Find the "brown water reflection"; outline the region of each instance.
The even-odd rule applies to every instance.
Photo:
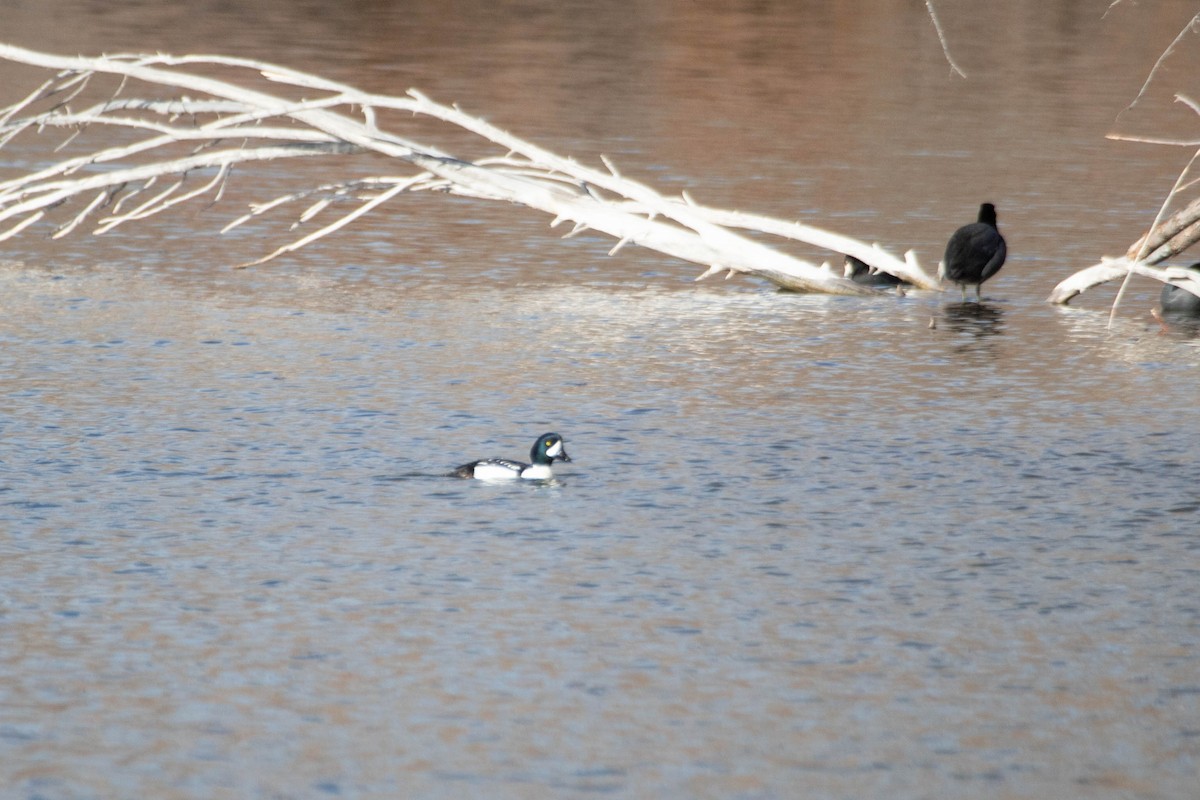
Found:
[[[1184,45],[1136,108],[1122,114],[1160,52],[1193,12],[1183,7],[1020,2],[940,12],[967,80],[951,77],[928,19],[915,3],[206,3],[177,5],[51,1],[6,7],[4,39],[61,53],[153,49],[259,56],[384,92],[417,86],[554,149],[588,159],[609,153],[629,174],[710,202],[821,223],[936,260],[948,235],[986,199],[998,204],[1012,255],[978,306],[928,292],[876,300],[785,295],[746,280],[693,284],[694,266],[584,236],[564,242],[531,212],[435,197],[413,198],[291,259],[243,273],[225,267],[288,241],[285,219],[218,242],[208,237],[250,200],[329,179],[328,164],[273,165],[242,175],[224,208],[196,209],[103,238],[26,236],[4,244],[0,298],[0,784],[14,797],[878,797],[1187,797],[1194,787],[1200,708],[1197,689],[1195,341],[1162,334],[1147,314],[1158,288],[1136,284],[1115,332],[1106,330],[1105,289],[1064,310],[1041,303],[1055,281],[1101,254],[1121,252],[1149,220],[1189,153],[1105,141],[1108,130],[1187,134],[1193,122],[1172,103],[1200,50]],[[574,459],[553,486],[495,487],[438,477],[467,458],[520,452],[545,427],[563,430]],[[47,155],[24,142],[0,154],[3,171]],[[28,87],[31,73],[0,65],[0,87]]]

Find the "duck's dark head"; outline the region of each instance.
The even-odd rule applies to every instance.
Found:
[[[546,433],[539,437],[531,449],[531,461],[536,464],[549,464],[556,460],[567,462],[572,461],[565,449],[565,443],[562,437],[556,433]]]

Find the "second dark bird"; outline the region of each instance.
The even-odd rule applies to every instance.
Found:
[[[874,269],[864,262],[853,256],[847,254],[844,258],[844,276],[857,284],[881,288],[887,288],[908,284],[904,280],[888,273]]]
[[[997,219],[994,204],[984,203],[980,208],[977,222],[962,226],[949,238],[943,262],[943,277],[961,286],[963,302],[967,300],[967,287],[971,285],[975,287],[977,301],[981,301],[980,286],[998,272],[1006,259],[1006,244],[997,227]]]
[[[1160,302],[1163,314],[1168,317],[1185,318],[1200,318],[1200,297],[1178,286],[1167,284],[1161,289]],[[1191,265],[1188,269],[1195,272],[1200,272],[1200,262]]]

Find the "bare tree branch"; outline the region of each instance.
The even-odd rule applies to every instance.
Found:
[[[1197,14],[1185,25],[1156,61],[1142,86],[1133,100],[1123,111],[1129,111],[1144,95],[1159,69],[1185,35],[1200,25],[1200,14]]]
[[[1188,179],[1193,167],[1200,157],[1200,150],[1196,150],[1184,167],[1160,207],[1148,230],[1128,248],[1124,257],[1117,259],[1103,258],[1101,263],[1075,273],[1055,286],[1047,299],[1049,303],[1065,304],[1091,287],[1120,278],[1122,282],[1110,311],[1110,326],[1133,275],[1141,275],[1177,285],[1200,296],[1200,290],[1190,273],[1182,278],[1171,270],[1156,270],[1152,266],[1182,253],[1200,240],[1200,197],[1194,198],[1168,217],[1167,212],[1171,205],[1187,192],[1200,186],[1200,178]],[[1196,14],[1184,27],[1158,59],[1137,95],[1125,110],[1131,109],[1143,96],[1158,70],[1186,33],[1200,26],[1200,14]],[[1172,139],[1119,134],[1108,134],[1109,139],[1162,145],[1196,147],[1200,142],[1193,139]],[[1200,104],[1185,95],[1177,94],[1175,100],[1187,106],[1200,118]]]
[[[237,266],[243,268],[258,265],[285,253],[294,251],[341,228],[402,192],[409,188],[412,182],[403,182],[396,185],[372,199],[364,203],[357,209],[346,215],[337,221],[290,244],[280,248],[274,252],[255,261],[245,263]]]
[[[1178,192],[1192,166],[1200,155],[1198,150],[1177,178],[1175,184],[1161,206],[1149,231],[1140,244],[1130,248],[1131,260],[1134,266],[1142,264],[1153,236],[1162,234],[1162,219],[1169,205]],[[1132,267],[1123,280],[1110,310],[1109,325],[1115,320],[1116,312],[1136,270]],[[1168,241],[1172,238],[1167,236]]]
[[[462,196],[518,203],[550,214],[554,224],[574,223],[567,237],[589,229],[617,239],[612,254],[633,243],[705,266],[703,277],[717,271],[755,275],[788,289],[866,295],[879,293],[737,232],[748,229],[855,256],[879,270],[896,274],[924,288],[938,288],[938,281],[923,271],[911,251],[901,260],[876,245],[802,224],[703,207],[686,197],[670,198],[624,175],[604,156],[604,169],[594,169],[529,143],[453,106],[439,104],[413,89],[404,98],[367,93],[339,83],[256,60],[203,55],[114,55],[98,58],[62,57],[0,44],[0,57],[61,72],[0,113],[0,145],[23,133],[58,128],[80,131],[102,126],[145,137],[66,158],[43,169],[0,181],[0,221],[17,220],[0,238],[11,237],[42,219],[47,210],[84,195],[90,201],[55,230],[54,236],[65,236],[101,209],[114,206],[94,231],[99,234],[124,223],[144,219],[203,195],[218,199],[234,165],[251,161],[369,152],[401,160],[416,169],[412,175],[335,182],[254,205],[224,230],[299,200],[310,200],[293,227],[309,222],[339,202],[355,200],[358,206],[327,225],[243,266],[260,264],[325,237],[398,197],[418,191],[442,191]],[[378,127],[378,110],[399,110],[441,121],[469,132],[501,150],[501,154],[469,162]],[[296,100],[203,75],[204,68],[232,69],[250,81],[265,81],[304,96]],[[98,76],[110,76],[120,82],[104,101],[73,112],[62,98],[74,100],[95,89]],[[169,88],[177,95],[167,100],[120,96],[128,87],[143,84]],[[126,212],[121,207],[169,175],[176,179]],[[213,169],[213,176],[189,191],[183,189],[190,174]]]
[[[952,70],[963,78],[967,77],[966,73],[962,70],[954,60],[950,53],[947,41],[931,0],[926,0],[926,5],[929,15],[937,33],[944,55]]]

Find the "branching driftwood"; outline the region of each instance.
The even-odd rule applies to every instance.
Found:
[[[1165,219],[1162,218],[1166,207],[1179,192],[1190,185],[1187,179],[1191,163],[1180,176],[1149,231],[1131,245],[1124,256],[1117,258],[1103,258],[1100,263],[1075,273],[1057,285],[1048,298],[1048,303],[1065,304],[1084,291],[1097,285],[1117,279],[1127,279],[1132,275],[1141,275],[1178,286],[1200,296],[1200,281],[1195,280],[1196,272],[1177,268],[1160,269],[1153,266],[1184,252],[1200,239],[1200,198],[1195,199]],[[1200,142],[1187,143],[1194,146]]]
[[[625,176],[605,158],[604,169],[590,168],[528,143],[454,107],[442,105],[413,90],[404,97],[375,95],[318,77],[258,61],[217,56],[114,55],[97,58],[61,57],[0,44],[0,58],[59,71],[29,95],[0,111],[0,148],[22,132],[62,127],[77,134],[93,125],[115,126],[142,136],[132,143],[100,149],[0,183],[0,240],[16,235],[68,200],[83,202],[52,234],[62,237],[90,219],[98,234],[205,195],[218,200],[234,167],[247,162],[371,151],[412,164],[418,172],[404,177],[380,177],[332,183],[258,204],[224,230],[296,201],[309,201],[297,224],[309,222],[339,200],[357,201],[356,209],[291,243],[244,266],[260,264],[322,238],[403,193],[434,190],[468,197],[510,201],[553,215],[552,227],[573,223],[567,237],[591,229],[616,238],[612,254],[628,243],[641,245],[707,267],[699,279],[721,272],[750,274],[791,290],[863,295],[877,292],[737,232],[741,229],[767,233],[848,255],[927,289],[939,286],[909,251],[902,260],[876,245],[797,223],[706,207],[686,196],[671,198]],[[443,121],[481,137],[500,149],[495,156],[468,161],[408,140],[377,125],[378,113],[385,110],[402,111]],[[200,74],[205,70],[243,71],[248,80],[261,78],[308,95],[297,101]],[[120,80],[101,102],[74,110],[99,75]],[[176,95],[170,101],[123,97],[130,83],[167,87]],[[208,180],[193,188],[187,177],[201,170]]]
[[[1098,264],[1075,273],[1057,285],[1048,298],[1050,303],[1065,304],[1084,291],[1099,284],[1118,279],[1125,280],[1112,306],[1114,315],[1131,275],[1141,275],[1175,285],[1200,296],[1200,285],[1195,272],[1175,268],[1157,269],[1155,265],[1180,254],[1200,240],[1200,198],[1195,198],[1166,218],[1167,208],[1189,190],[1194,191],[1198,180],[1189,176],[1200,154],[1198,149],[1179,176],[1146,234],[1132,244],[1122,258],[1105,258]],[[1132,103],[1130,109],[1141,99],[1159,69],[1187,33],[1200,29],[1200,14],[1196,14],[1183,28],[1159,58]],[[1174,140],[1147,137],[1110,134],[1108,138],[1121,140],[1196,148],[1200,141]],[[1174,98],[1200,116],[1200,104],[1185,95],[1177,94]]]

